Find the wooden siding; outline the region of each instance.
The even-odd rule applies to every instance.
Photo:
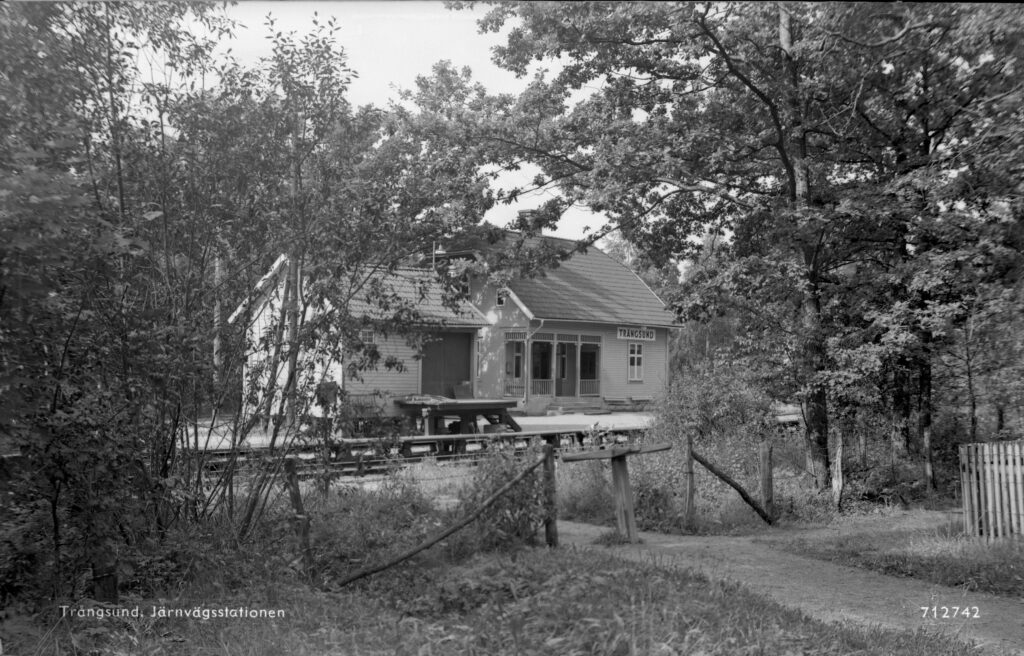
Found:
[[[592,335],[601,337],[599,370],[600,396],[606,398],[656,398],[664,392],[666,384],[668,353],[667,345],[668,329],[655,328],[655,342],[638,342],[644,344],[643,367],[643,380],[638,382],[628,381],[628,345],[631,341],[617,339],[617,326],[583,323],[555,322],[549,321],[544,323],[544,332],[554,332],[560,335]]]
[[[361,380],[353,379],[346,376],[342,384],[343,388],[352,395],[364,395],[382,392],[391,397],[420,393],[421,373],[421,362],[415,350],[407,344],[403,338],[391,336],[384,338],[378,335],[377,345],[381,355],[381,362],[391,356],[398,358],[405,365],[402,371],[386,369],[382,364],[375,370],[361,372]],[[388,401],[379,404],[387,414],[394,414],[396,410],[394,404]]]

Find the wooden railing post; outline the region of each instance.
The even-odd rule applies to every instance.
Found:
[[[549,442],[544,447],[544,478],[545,500],[545,539],[548,547],[555,548],[559,547],[559,540],[557,524],[557,504],[555,446]]]
[[[609,449],[590,450],[584,452],[564,454],[562,458],[563,462],[570,462],[586,460],[611,460],[614,498],[618,534],[627,538],[632,543],[640,543],[636,524],[632,494],[626,461],[628,456],[644,454],[671,449],[671,443],[658,444],[613,446]]]
[[[683,525],[688,530],[693,530],[696,522],[696,491],[694,471],[693,446],[693,438],[697,428],[697,424],[689,421],[684,428],[684,447],[685,451],[683,469]]]
[[[639,542],[634,512],[633,499],[629,479],[626,454],[611,457],[613,485],[613,493],[615,501],[616,516],[619,533],[626,536],[631,544]]]

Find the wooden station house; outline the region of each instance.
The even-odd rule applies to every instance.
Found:
[[[538,415],[610,409],[640,409],[662,393],[668,382],[668,340],[674,317],[664,304],[636,274],[596,247],[589,247],[535,278],[514,279],[502,288],[482,278],[468,279],[469,299],[454,309],[443,302],[441,290],[431,271],[412,267],[395,272],[392,284],[397,295],[413,299],[432,333],[421,352],[417,352],[401,337],[363,332],[363,341],[373,340],[383,357],[394,356],[403,362],[402,370],[377,369],[349,378],[341,365],[331,368],[328,377],[347,393],[349,399],[384,416],[401,414],[409,400],[429,396],[457,399],[492,399],[525,414]],[[260,282],[255,294],[248,329],[251,344],[279,313],[287,261],[283,256]],[[442,253],[445,258],[477,256],[472,248]],[[253,352],[249,357],[250,366],[266,352]],[[555,245],[571,249],[575,243],[560,239]],[[243,315],[244,304],[230,317],[233,322]],[[367,305],[363,310],[372,319],[374,310]]]

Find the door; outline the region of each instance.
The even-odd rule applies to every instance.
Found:
[[[576,345],[569,343],[558,343],[556,350],[556,396],[576,396],[577,365],[576,350]]]
[[[472,382],[471,369],[472,335],[468,333],[443,333],[436,335],[425,344],[422,364],[422,393],[455,398],[455,386],[461,383]]]

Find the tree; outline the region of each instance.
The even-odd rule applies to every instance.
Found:
[[[496,108],[482,122],[477,138],[493,146],[493,161],[510,168],[525,160],[538,164],[545,174],[534,183],[558,188],[565,202],[581,203],[605,214],[656,263],[692,256],[701,235],[724,233],[732,244],[716,270],[695,278],[677,304],[683,317],[710,317],[729,308],[709,302],[723,301],[761,335],[778,341],[805,404],[808,443],[820,488],[828,487],[828,396],[837,376],[837,357],[830,344],[854,349],[881,335],[858,322],[849,330],[849,289],[869,276],[919,262],[942,201],[925,193],[964,162],[997,117],[987,104],[1019,86],[1012,72],[1019,42],[1009,35],[1021,25],[1019,10],[946,6],[712,3],[580,3],[557,5],[498,3],[480,23],[482,30],[496,31],[512,23],[507,45],[496,49],[496,62],[522,75],[534,60],[557,60],[561,68],[549,77],[539,73],[523,96]],[[913,346],[889,352],[880,362],[910,358],[918,369],[923,418],[930,417],[930,366],[936,347],[926,325],[918,322]],[[896,274],[899,281],[888,297],[896,304],[904,302],[907,276]],[[919,317],[932,301],[918,293],[912,314]],[[992,19],[1005,27],[998,35],[978,28]]]

